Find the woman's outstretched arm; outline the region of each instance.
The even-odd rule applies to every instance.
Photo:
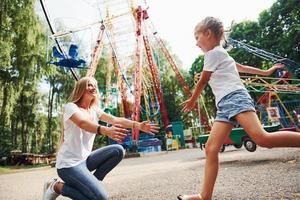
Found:
[[[123,127],[117,125],[117,124],[111,127],[101,126],[100,125],[85,117],[81,114],[77,112],[78,113],[74,113],[70,118],[70,120],[80,128],[87,131],[92,133],[105,135],[111,138],[116,141],[121,142],[127,135],[125,134],[129,131],[128,130],[123,128]]]
[[[114,125],[120,125],[125,128],[132,128],[132,129],[136,128],[147,133],[154,134],[158,132],[159,128],[157,124],[153,124],[148,121],[139,122],[127,119],[123,117],[116,117],[105,113],[101,115],[100,120],[108,123]]]

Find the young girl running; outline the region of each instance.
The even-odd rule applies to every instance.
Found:
[[[196,25],[194,32],[198,47],[200,47],[204,53],[204,65],[200,79],[197,84],[193,94],[188,100],[183,103],[183,112],[190,112],[194,107],[197,99],[208,82],[212,90],[216,100],[217,113],[210,135],[205,147],[206,158],[204,180],[202,190],[200,194],[190,195],[179,195],[177,199],[184,200],[210,200],[212,197],[214,186],[217,177],[219,162],[218,157],[219,151],[224,141],[229,134],[236,123],[239,123],[253,140],[260,146],[269,148],[278,147],[300,147],[300,132],[280,131],[270,134],[264,130],[255,112],[254,103],[240,79],[238,72],[262,75],[267,76],[272,74],[277,69],[283,68],[283,65],[277,64],[267,70],[262,70],[248,66],[246,66],[236,63],[228,54],[225,49],[221,46],[221,42],[224,36],[224,30],[222,22],[213,17],[207,17]]]
[[[63,132],[63,141],[58,153],[56,166],[58,175],[65,182],[61,182],[55,179],[45,183],[44,188],[43,200],[54,200],[61,194],[72,199],[85,200],[90,200],[95,199],[104,200],[108,200],[108,194],[103,185],[102,181],[107,174],[123,159],[125,151],[120,144],[111,145],[92,151],[94,139],[96,135],[105,135],[118,142],[123,140],[127,132],[127,128],[138,129],[147,133],[153,134],[158,132],[159,127],[148,122],[138,122],[119,117],[115,117],[104,112],[98,107],[99,99],[99,93],[96,80],[91,77],[84,77],[76,82],[75,86],[67,104],[65,105],[63,119],[64,128]],[[98,123],[99,119],[113,125],[111,127],[101,126]]]

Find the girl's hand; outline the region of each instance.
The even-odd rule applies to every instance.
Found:
[[[278,69],[283,69],[284,68],[284,64],[278,63],[274,65],[269,69],[264,72],[266,72],[266,76],[270,76],[272,74]]]
[[[193,98],[189,98],[189,99],[185,101],[181,104],[183,105],[182,111],[185,112],[190,112],[194,107],[195,109],[195,102],[196,102]]]
[[[100,128],[105,130],[103,130],[103,134],[114,140],[118,142],[122,142],[127,135],[128,130],[123,127],[123,126],[119,124],[116,124],[110,127],[102,127]]]
[[[144,121],[138,124],[140,125],[136,128],[140,128],[138,129],[146,133],[153,135],[159,132],[160,126],[159,128],[158,124],[152,124],[148,121]]]

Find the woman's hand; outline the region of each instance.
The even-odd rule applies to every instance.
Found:
[[[182,103],[183,107],[182,110],[184,112],[189,112],[194,108],[195,108],[196,99],[195,101],[194,98],[190,97],[192,98],[190,98]]]
[[[278,63],[274,65],[270,68],[271,69],[265,70],[265,74],[266,76],[270,76],[272,74],[278,69],[283,69],[284,68],[284,64]]]
[[[159,132],[160,127],[156,124],[152,124],[148,121],[144,121],[140,123],[139,124],[137,128],[140,128],[138,129],[144,132],[152,135],[153,135]]]
[[[123,126],[119,124],[116,124],[110,127],[107,127],[101,126],[101,133],[102,131],[103,135],[105,135],[114,140],[118,142],[122,142],[127,135],[128,130],[123,127]]]

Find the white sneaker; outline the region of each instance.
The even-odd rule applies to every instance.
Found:
[[[43,196],[42,200],[54,200],[60,195],[55,192],[53,186],[54,188],[54,185],[57,181],[58,180],[54,178],[48,181],[45,181],[43,191]]]

